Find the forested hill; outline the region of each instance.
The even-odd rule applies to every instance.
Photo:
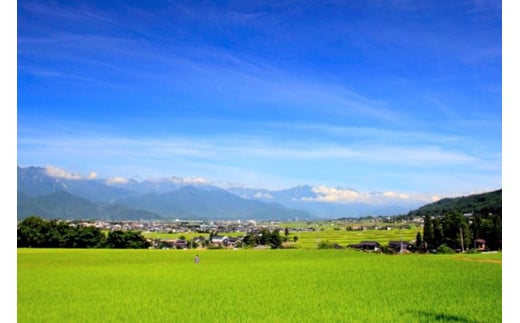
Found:
[[[469,213],[478,214],[486,216],[490,213],[497,215],[501,215],[502,211],[502,189],[495,191],[467,196],[452,198],[445,198],[433,203],[425,205],[409,213],[408,216],[423,216],[427,214],[434,215],[443,215],[451,211],[458,211],[462,213]]]

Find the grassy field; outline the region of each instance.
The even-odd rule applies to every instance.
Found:
[[[18,322],[458,322],[502,322],[502,254],[408,255],[383,255],[344,250],[115,250],[17,249],[17,310]],[[192,262],[196,253],[200,255],[200,264]]]
[[[415,240],[418,231],[422,234],[423,229],[419,227],[413,227],[409,229],[402,229],[394,228],[390,230],[376,230],[354,231],[348,231],[345,229],[346,225],[340,226],[337,225],[323,224],[324,225],[312,226],[316,231],[300,231],[290,230],[289,241],[293,241],[294,236],[298,237],[297,242],[289,243],[290,246],[299,249],[316,249],[319,241],[326,240],[332,243],[336,243],[345,247],[350,244],[354,244],[364,240],[377,241],[383,245],[387,245],[389,241],[400,241],[401,238],[404,241],[410,241]],[[143,237],[155,239],[177,239],[182,236],[188,239],[194,237],[203,236],[209,239],[209,234],[205,233],[161,233],[143,232]],[[220,235],[227,235],[231,237],[242,236],[246,233],[243,232],[236,232],[232,233],[223,233]],[[306,228],[310,226],[300,223],[300,228]],[[284,231],[280,229],[280,234],[284,237]]]

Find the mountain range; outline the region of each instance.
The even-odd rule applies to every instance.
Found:
[[[422,205],[420,202],[407,202],[402,201],[377,204],[352,200],[339,202],[331,198],[337,196],[356,196],[360,194],[351,188],[328,188],[303,185],[277,191],[264,189],[242,188],[237,187],[226,189],[211,185],[201,179],[173,177],[156,180],[110,179],[85,178],[47,167],[23,167],[17,166],[17,184],[18,198],[17,211],[19,220],[31,215],[37,215],[48,218],[127,220],[176,219],[222,219],[235,220],[240,219],[277,220],[300,219],[320,219],[374,215],[393,215],[404,214]],[[372,193],[371,197],[377,197],[379,193]]]

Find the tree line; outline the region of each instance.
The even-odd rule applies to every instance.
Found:
[[[17,247],[22,248],[105,248],[136,249],[147,248],[151,245],[141,233],[137,231],[132,231],[114,230],[106,234],[96,227],[75,226],[71,226],[66,222],[57,219],[51,220],[46,220],[36,216],[32,216],[26,218],[18,224],[17,231]]]
[[[445,215],[432,217],[429,213],[424,216],[423,236],[417,233],[416,246],[419,250],[426,251],[436,250],[440,248],[461,249],[474,249],[476,239],[482,239],[486,241],[486,248],[490,250],[501,250],[502,246],[502,217],[501,213],[496,214],[492,213],[479,213],[466,216],[460,212],[452,210]]]
[[[245,235],[242,242],[243,246],[247,248],[250,247],[254,247],[259,245],[270,246],[271,249],[277,249],[282,248],[282,243],[287,240],[288,233],[288,229],[285,230],[285,239],[281,236],[279,230],[276,229],[271,231],[264,227],[262,230]]]

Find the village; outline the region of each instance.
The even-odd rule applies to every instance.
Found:
[[[184,220],[162,221],[74,221],[69,224],[75,226],[94,227],[107,232],[118,230],[125,231],[138,231],[146,237],[151,249],[193,249],[197,248],[218,249],[226,248],[231,249],[247,246],[257,249],[273,248],[280,247],[282,243],[296,242],[299,236],[306,233],[321,231],[357,231],[407,229],[422,225],[423,219],[418,217],[410,221],[401,220],[397,224],[389,217],[379,217],[377,218],[366,219],[351,218],[338,220],[295,222],[265,221],[245,220],[223,221]],[[375,241],[360,241],[347,247],[356,248],[365,251],[379,251],[382,247],[382,243]],[[397,252],[404,250],[411,250],[414,246],[407,241],[391,241],[389,246]],[[342,249],[347,246],[341,246],[336,243],[327,246],[331,248]]]

